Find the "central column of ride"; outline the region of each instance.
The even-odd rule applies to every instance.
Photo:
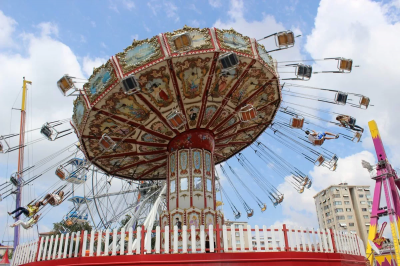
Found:
[[[214,164],[214,150],[215,144],[214,139],[214,135],[211,131],[204,129],[194,129],[182,133],[175,137],[168,145],[168,158],[167,193],[166,197],[167,201],[167,211],[164,212],[161,218],[161,226],[164,228],[167,224],[172,229],[176,224],[186,225],[189,230],[193,224],[197,230],[202,225],[208,228],[210,224],[216,225],[217,223],[222,224],[223,217],[221,212],[216,212]]]

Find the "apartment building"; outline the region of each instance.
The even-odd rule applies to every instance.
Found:
[[[354,233],[357,233],[364,242],[365,244],[367,242],[370,223],[370,218],[372,203],[372,197],[369,186],[359,186],[349,185],[346,183],[342,183],[338,185],[332,185],[316,194],[314,197],[319,227],[325,229],[332,229]]]
[[[239,229],[239,228],[241,225],[243,229],[247,229],[247,227],[248,223],[246,222],[234,221],[226,220],[224,224],[229,228],[233,225],[234,229]],[[235,234],[236,249],[239,249],[240,247],[240,234],[239,232],[235,232],[234,236]],[[248,235],[247,231],[245,231],[243,232],[244,240],[244,246],[245,248],[249,248],[248,237]],[[231,234],[232,233],[228,232],[228,240],[230,244],[231,242]],[[231,245],[229,244],[229,248],[231,248]]]

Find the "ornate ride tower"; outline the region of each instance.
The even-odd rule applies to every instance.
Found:
[[[132,180],[167,180],[167,209],[161,216],[161,226],[174,225],[177,217],[183,225],[205,225],[223,223],[223,214],[216,210],[214,166],[235,155],[252,143],[272,123],[281,101],[281,95],[279,79],[272,60],[263,46],[256,41],[233,30],[221,30],[214,28],[199,29],[186,27],[182,29],[158,35],[150,39],[135,41],[122,52],[112,57],[103,65],[95,70],[74,103],[73,126],[82,146],[83,151],[90,162],[111,175]]]

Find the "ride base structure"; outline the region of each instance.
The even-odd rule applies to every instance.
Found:
[[[388,160],[376,122],[372,120],[368,123],[375,148],[378,161],[375,167],[367,164],[366,168],[370,171],[371,178],[375,180],[376,182],[372,207],[370,226],[366,253],[372,266],[375,260],[380,266],[387,265],[400,265],[399,235],[400,229],[400,223],[399,219],[400,211],[400,196],[398,190],[400,187],[400,180]],[[388,255],[382,256],[375,256],[375,253],[372,248],[370,242],[375,243],[377,239],[378,222],[379,218],[384,216],[389,216],[390,223],[390,227],[392,235],[395,256]],[[384,201],[387,206],[381,206],[382,186],[384,193]]]

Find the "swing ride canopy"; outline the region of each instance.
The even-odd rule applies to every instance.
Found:
[[[88,160],[108,174],[129,179],[142,180],[150,180],[165,179],[167,171],[167,152],[179,149],[180,146],[200,148],[199,143],[206,141],[208,137],[215,139],[208,148],[214,152],[214,160],[216,164],[223,162],[251,144],[272,122],[281,102],[281,89],[277,72],[272,59],[267,53],[264,47],[254,39],[244,36],[232,29],[224,30],[213,28],[198,29],[186,26],[182,29],[157,35],[150,39],[135,41],[123,51],[110,58],[105,64],[95,69],[75,101],[72,123],[81,144],[81,148]],[[239,59],[238,65],[228,71],[223,71],[218,57],[233,51]],[[140,93],[128,95],[122,89],[122,79],[131,75],[135,77],[141,89]],[[177,51],[175,39],[183,34],[190,37],[190,49],[185,51]],[[252,107],[257,113],[255,119],[243,123],[239,117],[239,111]],[[176,128],[168,121],[170,114],[179,111],[186,121],[182,126]],[[98,143],[105,133],[117,144],[114,149],[106,150]],[[192,138],[186,133],[191,131],[201,133]]]

